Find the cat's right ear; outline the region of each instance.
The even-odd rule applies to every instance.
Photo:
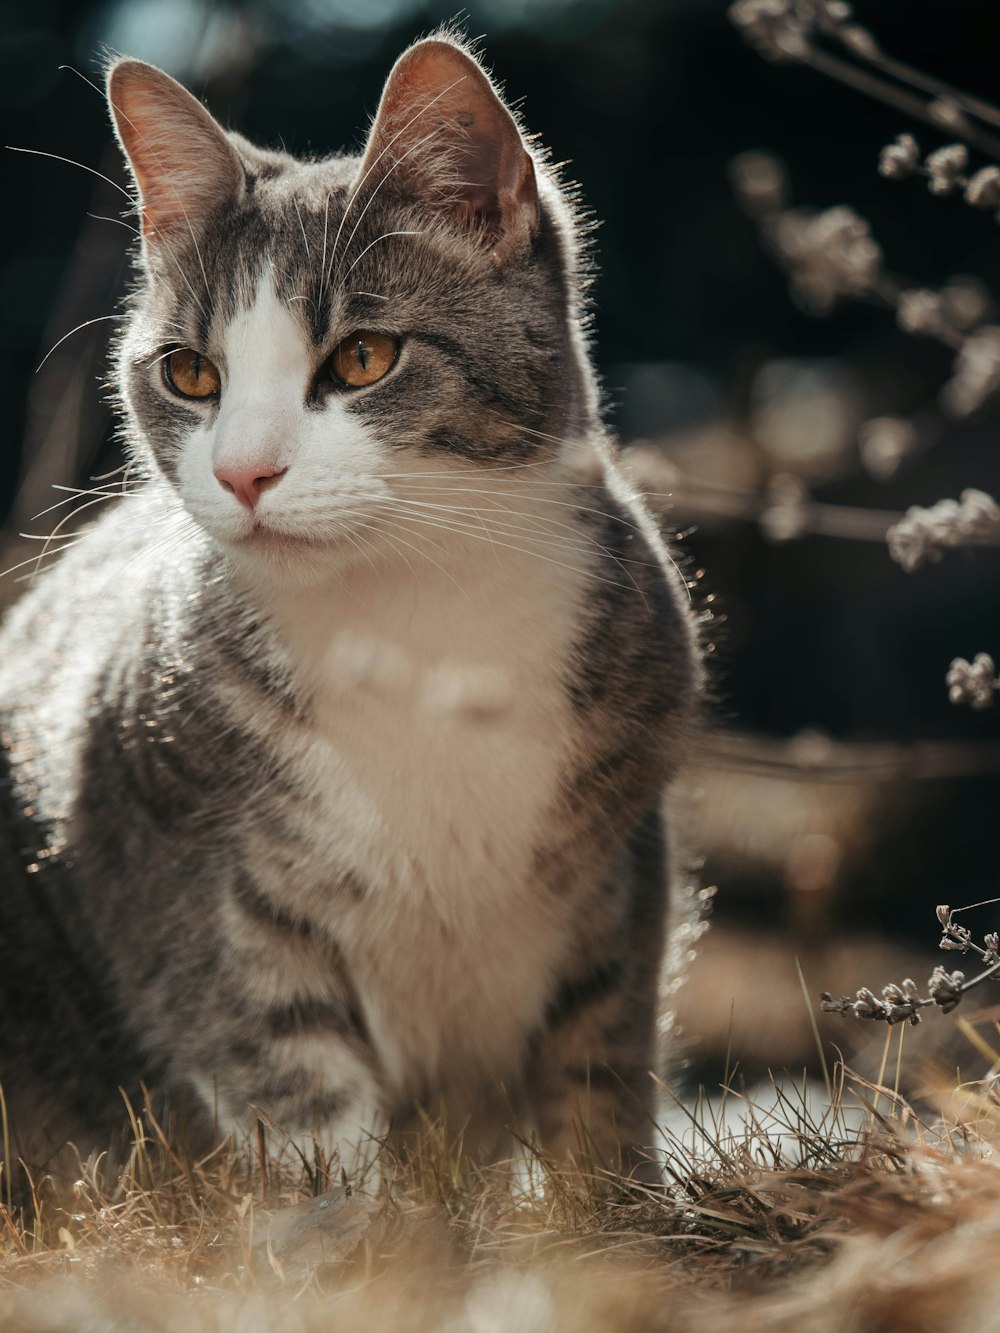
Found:
[[[177,234],[188,235],[207,217],[240,196],[245,187],[245,173],[237,153],[219,125],[196,98],[172,78],[154,66],[135,59],[123,59],[112,65],[107,74],[107,98],[119,141],[127,157],[138,191],[143,242],[154,251]]]

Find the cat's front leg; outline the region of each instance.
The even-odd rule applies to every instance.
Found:
[[[655,1096],[651,1026],[630,990],[622,966],[611,958],[585,975],[564,984],[551,1007],[545,1029],[535,1048],[528,1075],[529,1094],[543,1154],[598,1184],[611,1172],[646,1181],[659,1180],[653,1145],[657,1136],[654,1110]]]
[[[188,1082],[197,1095],[202,1123],[211,1123],[211,1137],[217,1140],[230,1133],[237,1142],[257,1135],[261,1124],[272,1157],[292,1165],[301,1159],[311,1163],[321,1160],[327,1170],[338,1176],[342,1171],[353,1181],[369,1176],[388,1126],[384,1099],[373,1072],[357,1053],[336,1038],[302,1034],[257,1044],[248,1043],[238,1048],[238,1065],[190,1072]]]
[[[656,1023],[660,968],[665,939],[667,898],[666,837],[662,816],[655,810],[636,829],[593,906],[590,930],[583,929],[579,951],[552,995],[530,1062],[527,1083],[543,1152],[589,1176],[613,1172],[651,1183],[661,1179],[654,1146],[659,1137],[656,1120],[658,1097]]]

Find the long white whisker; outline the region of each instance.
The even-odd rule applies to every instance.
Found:
[[[110,185],[125,197],[131,205],[133,199],[126,189],[97,170],[76,161],[60,155],[35,149],[10,145],[4,145],[10,151],[40,156],[63,162],[79,168],[100,179]]]
[[[582,574],[590,579],[623,589],[630,586],[606,578],[591,571],[557,560],[526,547],[503,541],[497,541],[493,536],[486,537],[477,529],[471,526],[464,530],[456,530],[458,535],[473,537],[479,540],[488,540],[496,545],[523,555],[529,555],[562,568],[568,569],[577,574]],[[402,517],[413,523],[439,528],[443,525],[432,520],[419,518],[411,514],[403,514]],[[633,580],[632,590],[637,590]]]
[[[77,332],[101,322],[115,321],[125,317],[120,314],[112,314],[85,321],[61,336],[45,355],[34,372],[36,374],[42,369],[51,355],[69,338]]]
[[[122,227],[130,231],[133,235],[137,236],[141,234],[139,230],[123,219],[107,215],[101,215],[87,211],[86,216],[94,220],[106,221]]]
[[[324,213],[323,242],[320,266],[320,286],[317,301],[317,315],[322,304],[327,276],[326,257],[329,213],[330,193],[325,196]]]
[[[67,496],[32,516],[31,522],[35,522],[65,505],[72,504],[74,500],[88,496],[97,496],[102,499],[113,499],[128,495],[136,495],[135,491],[131,493],[122,491],[120,487],[81,489],[57,485],[53,485],[53,489],[71,492]],[[20,534],[25,537],[34,534]]]
[[[361,260],[375,245],[384,240],[396,236],[417,236],[425,234],[425,230],[399,230],[385,233],[378,237],[365,248],[352,264],[345,275],[345,280]]]
[[[68,540],[66,544],[58,548],[54,547],[38,556],[33,556],[0,572],[0,578],[4,578],[29,565],[33,566],[30,572],[21,575],[15,582],[29,582],[38,576],[40,572],[39,564],[43,557],[51,558],[62,554],[84,540],[83,536]]]
[[[507,509],[497,510],[467,509],[396,496],[393,503],[411,506],[440,518],[476,521],[483,527],[488,526],[483,514],[487,513],[491,519],[495,519],[511,532],[521,531],[527,535],[536,535],[538,540],[550,544],[559,544],[567,549],[590,550],[594,551],[603,549],[586,534],[568,524],[533,515]],[[556,536],[554,528],[562,528],[570,538]],[[524,520],[527,526],[516,523],[518,519]]]
[[[393,174],[408,158],[425,144],[442,132],[443,126],[439,126],[415,143],[398,158],[393,163],[380,180],[361,210],[353,229],[344,247],[338,263],[334,281],[338,280],[343,263],[350,251],[351,246],[365,216],[377,197],[379,192]]]
[[[293,194],[292,199],[302,234],[307,258],[309,257],[310,253],[308,240],[297,198]]]
[[[401,126],[378,154],[354,187],[348,200],[334,239],[331,255],[331,260],[336,257],[339,240],[348,215],[366,181],[398,138],[413,124],[456,86],[466,78],[465,74],[445,88]]]

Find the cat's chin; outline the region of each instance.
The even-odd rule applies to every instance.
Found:
[[[224,538],[219,540],[232,565],[244,577],[263,584],[298,585],[314,583],[344,572],[358,557],[358,550],[342,537],[333,536],[325,539],[302,536],[263,526],[259,526],[237,538]]]

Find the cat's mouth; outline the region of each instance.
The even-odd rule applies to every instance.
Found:
[[[318,539],[276,528],[256,520],[252,526],[239,540],[239,544],[243,549],[252,550],[273,551],[277,552],[316,549],[325,544]]]

